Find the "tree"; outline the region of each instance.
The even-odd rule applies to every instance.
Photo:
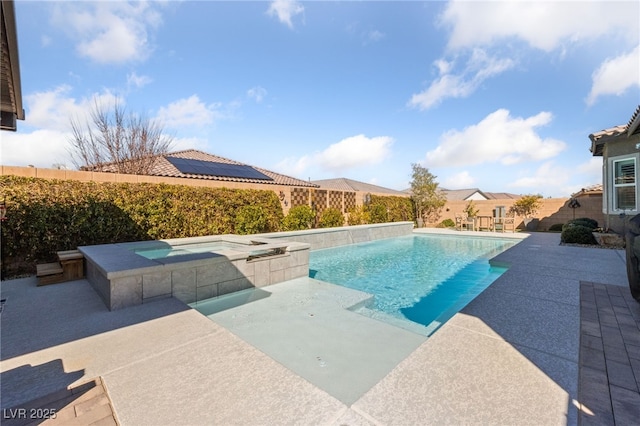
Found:
[[[159,121],[150,119],[145,116],[127,112],[117,98],[112,105],[107,105],[95,99],[89,117],[83,125],[77,119],[71,118],[70,123],[72,132],[70,149],[73,162],[79,169],[90,170],[102,170],[106,168],[110,171],[129,174],[149,174],[158,156],[167,153],[171,147],[174,138],[163,132],[163,127]]]
[[[510,210],[517,215],[528,219],[532,217],[540,208],[542,204],[540,200],[543,198],[539,193],[534,195],[525,195],[515,201]]]
[[[446,203],[446,196],[440,189],[436,180],[436,176],[430,173],[428,169],[414,163],[412,165],[412,173],[411,190],[416,212],[416,218],[424,220],[426,222],[434,222],[438,219],[441,210]]]
[[[478,214],[479,210],[475,205],[473,201],[474,200],[469,200],[464,209],[463,212],[467,214],[468,217],[474,217]]]

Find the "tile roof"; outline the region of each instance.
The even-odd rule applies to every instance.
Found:
[[[405,192],[396,190],[367,183],[345,178],[337,178],[333,179],[315,180],[312,182],[318,185],[322,188],[346,191],[366,192],[378,194],[385,194],[389,195],[406,197],[409,195]]]
[[[572,193],[572,197],[576,197],[576,196],[588,194],[599,193],[601,194],[603,191],[603,184],[594,184],[581,189],[581,190],[573,194]]]
[[[485,198],[488,199],[485,193],[483,193],[480,189],[476,188],[472,188],[468,189],[460,189],[454,190],[442,189],[446,196],[448,201],[454,201],[465,200],[477,193],[478,193]]]
[[[487,197],[488,199],[493,200],[513,199],[517,199],[521,198],[521,195],[517,194],[509,193],[505,193],[483,192]]]
[[[234,177],[191,174],[186,174],[181,172],[164,157],[172,157],[190,159],[221,163],[248,166],[246,164],[222,157],[210,154],[198,150],[190,149],[165,154],[158,157],[149,175],[154,176],[170,177],[235,182],[291,186],[306,187],[318,187],[318,185],[310,182],[274,172],[254,166],[249,166],[272,179],[274,179],[269,181],[261,179],[257,179]],[[114,166],[106,165],[99,169],[105,172],[115,172]]]
[[[640,105],[638,105],[627,124],[623,125],[619,125],[590,134],[589,137],[592,142],[591,148],[590,149],[593,156],[602,156],[602,153],[604,145],[608,140],[614,139],[621,135],[625,134],[629,137],[640,132]]]

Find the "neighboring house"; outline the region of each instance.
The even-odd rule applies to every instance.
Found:
[[[17,127],[17,120],[25,120],[25,115],[22,103],[22,99],[16,25],[15,13],[13,0],[2,0],[0,10],[1,39],[0,92],[0,129],[5,130],[16,131]]]
[[[359,181],[343,178],[337,178],[333,179],[315,180],[311,182],[318,185],[324,189],[329,189],[345,191],[352,191],[385,196],[390,196],[409,197],[408,193]]]
[[[241,184],[250,184],[245,187],[255,185],[271,185],[305,187],[318,188],[317,184],[278,173],[193,149],[163,154],[157,157],[148,175],[153,176],[220,181]],[[99,166],[82,168],[86,170],[116,173],[116,168],[112,163]]]
[[[457,201],[486,200],[490,199],[487,195],[477,188],[472,188],[470,189],[460,189],[456,190],[442,189],[445,194],[448,201]]]
[[[599,131],[589,135],[591,142],[590,150],[593,156],[603,156],[603,212],[605,216],[605,227],[620,233],[624,233],[624,225],[629,218],[639,213],[638,206],[638,200],[640,193],[640,188],[638,184],[638,166],[640,162],[640,104],[638,106],[626,125],[621,125]]]

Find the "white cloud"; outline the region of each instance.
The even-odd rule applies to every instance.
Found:
[[[2,142],[0,163],[4,165],[21,166],[25,166],[32,165],[36,167],[47,168],[51,168],[55,164],[63,164],[70,168],[75,168],[68,150],[70,134],[55,130],[36,130],[30,133],[17,133],[9,132],[3,133]]]
[[[558,49],[563,55],[569,46],[608,36],[618,46],[635,45],[640,37],[640,22],[637,18],[640,13],[640,4],[636,2],[584,2],[580,3],[570,2],[515,1],[509,2],[474,2],[453,0],[448,2],[438,21],[440,25],[449,29],[448,54],[461,55],[467,51],[480,48],[505,50],[515,56],[521,46],[509,44],[514,40],[519,40],[535,49],[548,52]],[[487,57],[480,68],[473,66],[473,58],[460,71],[456,71],[455,64],[443,58],[434,62],[439,71],[439,75],[426,90],[412,96],[407,105],[423,110],[432,107],[445,99],[466,97],[475,92],[484,80],[513,68],[515,61],[511,59],[499,60]],[[622,72],[623,67],[628,70],[633,57],[603,65],[594,76],[594,86],[587,102],[592,103],[599,95],[612,93],[619,94],[638,83],[638,52],[636,51],[635,72],[628,73],[614,83],[615,75]]]
[[[486,79],[504,72],[514,66],[515,62],[509,58],[502,59],[491,57],[482,49],[474,49],[463,69],[457,74],[450,73],[454,64],[443,59],[435,60],[434,65],[439,71],[439,77],[431,83],[428,89],[413,95],[408,105],[424,110],[438,104],[446,98],[465,98],[474,92]]]
[[[378,164],[384,160],[390,153],[390,147],[394,141],[391,137],[384,136],[369,138],[362,134],[346,138],[337,143],[330,145],[327,149],[316,155],[316,158],[325,169],[340,171],[351,168]]]
[[[152,82],[152,80],[150,77],[143,75],[140,76],[136,74],[138,73],[133,72],[127,75],[127,86],[129,87],[133,87],[138,89],[143,87]]]
[[[638,16],[640,9],[637,2],[548,2],[536,1],[488,2],[450,1],[440,17],[440,23],[452,29],[448,47],[452,49],[488,45],[505,38],[516,38],[524,41],[534,48],[549,51],[561,47],[563,43],[573,43],[596,38],[606,34],[618,33],[630,40],[638,41]]]
[[[363,36],[365,45],[370,43],[374,43],[383,40],[386,36],[387,35],[378,30],[373,30],[366,32]]]
[[[476,179],[472,177],[468,171],[462,171],[458,173],[448,177],[442,182],[441,187],[449,189],[463,189],[472,187],[476,184]]]
[[[270,5],[267,14],[271,16],[277,16],[278,20],[282,23],[286,24],[289,28],[293,28],[292,18],[295,16],[304,12],[304,8],[298,1],[294,0],[274,0]]]
[[[621,95],[627,90],[633,87],[640,87],[640,44],[629,53],[607,60],[593,73],[592,77],[593,85],[586,101],[587,105],[593,105],[599,96],[610,95]]]
[[[95,94],[89,98],[84,98],[79,101],[68,96],[72,89],[69,85],[61,85],[52,90],[33,93],[25,96],[25,103],[27,111],[25,121],[25,125],[37,128],[54,130],[65,132],[70,131],[70,121],[72,118],[77,120],[81,123],[85,122],[95,101],[102,105],[112,105],[117,97],[109,92],[104,92],[100,94]]]
[[[578,165],[577,170],[578,172],[589,176],[594,183],[598,183],[602,181],[603,163],[602,157],[592,157],[586,162]]]
[[[247,91],[247,96],[251,99],[255,100],[256,103],[260,103],[265,98],[267,94],[267,90],[259,86],[257,86],[252,88]]]
[[[561,187],[569,181],[572,170],[565,167],[557,166],[552,162],[545,162],[538,168],[532,176],[524,176],[517,179],[512,182],[507,184],[508,187],[519,188],[526,188],[525,192],[556,196],[567,196],[570,192],[563,194],[558,193],[559,188],[564,193]]]
[[[207,105],[199,99],[198,95],[193,95],[188,98],[181,99],[174,102],[165,107],[161,107],[156,117],[160,119],[165,126],[175,129],[188,126],[203,126],[213,124],[215,120],[223,117],[223,114],[219,112],[220,104],[213,104]]]
[[[346,138],[328,147],[324,150],[296,158],[290,157],[285,159],[276,165],[276,169],[290,175],[302,176],[307,173],[311,173],[312,169],[327,171],[333,174],[343,173],[348,170],[379,164],[389,157],[391,145],[395,142],[391,137],[383,136],[370,138],[362,134]]]
[[[461,131],[452,130],[442,135],[438,147],[431,151],[427,152],[425,164],[429,167],[448,166],[464,166],[477,164],[498,162],[507,165],[550,158],[555,156],[566,148],[566,143],[555,139],[541,137],[536,133],[535,128],[548,124],[552,119],[551,113],[543,112],[529,118],[511,117],[508,110],[500,109],[490,114],[477,124],[468,127]]]
[[[206,152],[209,148],[208,140],[195,137],[185,138],[177,138],[173,138],[171,146],[171,151],[179,151],[191,149],[198,149]]]
[[[98,63],[120,63],[143,60],[149,55],[151,48],[149,41],[149,34],[150,30],[159,26],[162,18],[156,8],[162,2],[119,2],[65,2],[57,4],[53,14],[53,22],[67,33],[75,41],[77,52],[82,56],[87,57]]]
[[[284,174],[291,176],[303,176],[312,167],[313,163],[311,156],[306,155],[298,158],[292,157],[287,157],[277,164],[274,168]]]

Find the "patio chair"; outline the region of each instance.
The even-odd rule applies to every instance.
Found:
[[[465,214],[455,214],[455,228],[460,231],[464,229],[474,231],[475,229],[475,220],[473,217],[469,217]]]
[[[511,232],[515,232],[515,218],[513,214],[507,214],[506,216],[498,217],[494,217],[494,232],[503,232],[510,228]]]

